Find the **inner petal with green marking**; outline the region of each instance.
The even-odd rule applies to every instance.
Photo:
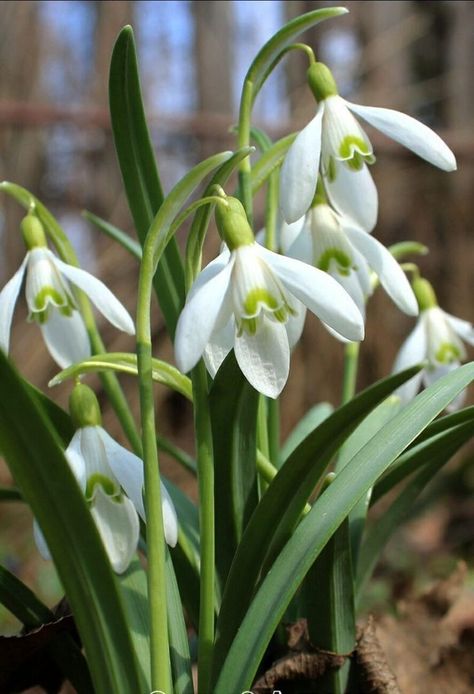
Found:
[[[347,277],[355,267],[353,250],[340,224],[339,219],[329,206],[325,204],[315,205],[312,211],[311,230],[313,245],[313,262],[316,267],[327,272],[335,272],[343,276]]]
[[[454,344],[445,342],[438,346],[435,355],[435,359],[440,363],[444,364],[448,364],[454,361],[459,361],[462,357],[460,349]]]
[[[86,485],[85,497],[88,502],[92,502],[93,500],[98,486],[102,487],[102,488],[107,495],[117,501],[120,501],[121,494],[120,487],[112,480],[108,477],[100,473],[96,472],[88,478]]]

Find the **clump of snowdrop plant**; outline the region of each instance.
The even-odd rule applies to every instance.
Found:
[[[79,691],[128,694],[157,691],[167,694],[250,692],[273,656],[268,647],[290,614],[306,619],[313,646],[340,655],[344,665],[325,674],[320,690],[336,694],[346,691],[350,668],[357,668],[356,609],[384,541],[395,531],[421,489],[472,435],[474,418],[469,407],[458,415],[442,414],[461,405],[474,371],[463,343],[474,344],[473,325],[440,309],[432,287],[404,257],[424,250],[415,239],[386,249],[383,229],[377,227],[378,195],[368,166],[377,166],[371,143],[358,116],[444,171],[456,169],[455,155],[433,131],[409,116],[385,108],[360,106],[342,98],[329,67],[317,61],[310,47],[296,42],[299,34],[328,18],[343,23],[344,7],[317,9],[289,22],[266,43],[251,64],[243,83],[235,150],[215,154],[195,166],[164,196],[144,115],[132,29],[122,29],[112,55],[110,81],[111,122],[124,185],[140,244],[96,217],[89,218],[128,250],[139,264],[137,308],[133,319],[104,283],[80,268],[68,237],[53,216],[30,192],[15,183],[0,182],[0,191],[12,197],[27,212],[20,229],[28,254],[0,293],[0,448],[16,484],[0,497],[22,499],[31,509],[38,550],[53,561],[81,638],[81,648],[72,640],[61,643],[61,672]],[[274,142],[253,124],[253,104],[273,68],[292,50],[302,50],[309,60],[308,87],[318,103],[315,118],[295,137]],[[336,405],[317,402],[318,344],[310,345],[314,357],[305,374],[315,402],[285,442],[280,439],[280,422],[291,416],[279,399],[291,374],[290,353],[303,335],[307,308],[326,326],[344,357],[341,373],[318,375],[331,380]],[[369,299],[380,284],[393,302],[386,310],[418,316],[416,326],[400,349],[392,373],[357,393],[358,354],[372,317]],[[26,381],[8,357],[15,304],[24,280],[30,321],[37,323],[53,360],[63,369],[49,383],[70,392],[69,413],[55,403],[55,389],[41,394]],[[162,413],[155,405],[155,382],[187,399],[194,410],[195,452],[191,453],[162,435]],[[0,601],[37,628],[51,615],[4,567],[0,572]],[[134,338],[125,353],[108,352],[95,322],[89,299],[112,324]],[[154,291],[173,347],[176,366],[163,360],[151,329]],[[141,411],[133,412],[122,388],[122,374],[135,378]],[[221,252],[202,267],[205,234],[212,234],[214,220]],[[367,507],[383,496],[386,500],[383,523],[374,533]],[[174,466],[183,466],[196,480],[191,496],[177,487]],[[107,404],[116,427],[113,438],[102,426],[101,411]],[[254,211],[253,196],[267,186],[263,218]],[[173,237],[188,218],[186,249],[181,251]],[[96,396],[88,382],[91,373],[101,374]],[[163,474],[161,449],[173,458]],[[266,233],[253,236],[262,224]]]

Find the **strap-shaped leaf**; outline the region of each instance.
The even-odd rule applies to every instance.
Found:
[[[183,612],[183,607],[174,570],[169,551],[167,551],[166,558],[166,572],[168,616],[170,647],[170,652],[173,676],[174,694],[192,694],[194,692],[188,639]]]
[[[328,417],[333,413],[334,407],[329,403],[324,402],[315,405],[309,410],[305,414],[290,433],[282,446],[281,455],[282,460],[284,463],[287,459],[309,434],[313,431]]]
[[[293,133],[275,142],[268,150],[266,150],[254,165],[251,172],[251,176],[252,194],[257,193],[271,174],[281,165],[290,146],[296,138],[297,133]]]
[[[82,216],[96,226],[101,231],[108,236],[119,243],[126,250],[137,260],[140,261],[142,256],[142,249],[140,244],[133,239],[125,232],[98,216],[88,211],[83,211]]]
[[[292,532],[301,515],[307,501],[332,458],[346,438],[367,413],[401,384],[418,372],[418,366],[382,380],[361,393],[350,402],[338,409],[305,438],[286,461],[260,501],[246,529],[234,559],[225,589],[217,627],[217,639],[214,657],[214,675],[217,675],[218,669],[227,652],[254,593],[257,581],[265,561],[269,569],[273,558],[278,553]]]
[[[84,361],[66,368],[54,377],[50,382],[50,386],[58,385],[67,379],[76,377],[83,374],[108,371],[112,371],[134,375],[138,374],[136,354],[128,353],[107,353],[105,354],[95,355]],[[180,393],[189,400],[192,400],[192,391],[190,379],[184,375],[175,367],[159,359],[152,359],[152,376],[154,380]]]
[[[133,32],[131,27],[126,27],[119,33],[112,55],[109,79],[109,97],[111,118],[115,145],[129,205],[139,239],[142,246],[149,228],[163,200],[163,193],[144,112]],[[184,274],[181,260],[175,239],[171,239],[164,253],[154,280],[154,286],[168,329],[173,337],[179,312],[184,304]]]
[[[118,691],[133,694],[140,690],[142,683],[134,656],[123,607],[112,570],[96,528],[81,492],[60,447],[59,440],[37,401],[33,399],[4,355],[0,352],[0,377],[2,384],[0,403],[0,447],[23,497],[29,504],[43,531],[70,604],[85,648],[96,692],[102,694]]]
[[[373,437],[340,473],[326,491],[321,495],[293,533],[274,563],[272,569],[264,579],[247,612],[231,645],[213,692],[217,694],[226,694],[233,691],[242,691],[251,686],[253,678],[267,646],[286,608],[308,570],[333,534],[358,501],[376,481],[387,468],[423,430],[474,378],[474,363],[463,366],[439,380],[419,395]],[[239,593],[235,592],[234,597],[235,602]]]
[[[211,418],[212,424],[215,473],[216,545],[216,563],[219,577],[224,584],[242,534],[258,501],[256,469],[256,426],[259,395],[250,385],[243,375],[232,352],[228,356],[218,372],[210,393]]]

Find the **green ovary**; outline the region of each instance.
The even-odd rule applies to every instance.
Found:
[[[338,273],[346,277],[350,274],[352,262],[350,257],[339,248],[329,248],[324,251],[317,260],[316,267],[326,272],[330,270],[332,261],[336,264]]]
[[[438,348],[435,354],[435,358],[439,363],[446,364],[450,363],[461,358],[461,354],[458,347],[451,343],[442,343]]]
[[[85,496],[87,501],[92,501],[93,499],[96,486],[101,486],[106,494],[118,501],[120,500],[120,492],[117,487],[117,486],[111,479],[100,473],[95,473],[88,478],[86,488]]]

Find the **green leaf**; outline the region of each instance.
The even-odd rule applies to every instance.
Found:
[[[128,624],[136,658],[140,665],[144,680],[143,685],[146,691],[151,690],[150,682],[151,664],[150,657],[149,616],[147,582],[146,574],[138,558],[134,557],[126,572],[121,575],[117,579],[121,589],[121,594],[126,613]]]
[[[28,628],[32,629],[41,627],[46,624],[56,621],[57,618],[51,610],[39,600],[31,590],[15,576],[5,568],[0,565],[0,602]],[[86,661],[78,645],[69,633],[65,632],[53,639],[47,649],[54,661],[65,677],[69,679],[79,694],[89,694],[92,689],[92,683]]]
[[[189,472],[195,476],[197,471],[195,460],[186,452],[174,444],[168,439],[162,435],[157,434],[157,442],[158,450],[166,453],[175,459],[179,463]]]
[[[111,118],[115,145],[129,205],[140,243],[143,247],[148,230],[163,201],[163,192],[157,169],[151,141],[146,121],[141,91],[133,31],[128,25],[119,34],[112,55],[109,79],[109,97]],[[176,242],[172,239],[162,257],[159,270],[154,279],[154,285],[169,332],[173,336],[179,312],[184,304],[184,274],[181,260]]]
[[[308,410],[289,435],[282,446],[281,456],[284,463],[287,459],[302,442],[313,431],[326,419],[333,413],[334,407],[329,403],[324,402],[315,405],[309,410]]]
[[[137,356],[133,353],[107,353],[93,356],[86,360],[68,367],[56,375],[49,383],[49,387],[57,385],[70,378],[75,378],[83,374],[110,371],[120,372],[137,376],[138,372],[137,365]],[[153,358],[152,363],[152,376],[154,380],[178,392],[188,399],[192,401],[192,389],[190,379],[184,375],[175,367],[161,360]]]
[[[447,463],[457,450],[472,437],[473,432],[472,421],[458,426],[445,433],[436,435],[420,448],[414,449],[409,459],[413,464],[412,471],[413,477],[383,514],[369,529],[364,537],[357,569],[357,593],[359,598],[376,565],[379,556],[392,534],[396,531],[410,513],[417,497],[443,465]]]
[[[62,452],[59,441],[37,401],[33,399],[4,355],[0,352],[0,377],[2,384],[2,394],[0,400],[0,447],[23,497],[29,504],[43,531],[73,612],[88,658],[89,665],[97,694],[115,691],[133,694],[140,690],[140,679],[122,605],[113,573],[97,530],[75,478]]]
[[[306,31],[317,24],[327,19],[347,13],[347,9],[343,7],[330,7],[309,12],[298,17],[289,22],[272,37],[261,49],[253,61],[249,69],[245,78],[245,82],[251,82],[253,86],[254,99],[268,75],[268,70],[279,54],[283,50],[293,42],[298,35]]]
[[[279,140],[268,149],[262,155],[254,165],[251,172],[251,179],[252,193],[255,195],[260,189],[268,178],[282,163],[289,148],[297,136],[297,133],[293,133]]]
[[[358,501],[376,481],[387,468],[420,433],[474,378],[474,364],[467,364],[440,379],[419,395],[376,434],[339,474],[326,491],[321,495],[293,533],[274,563],[271,571],[264,578],[233,640],[213,692],[219,694],[244,690],[250,686],[266,648],[285,610],[305,575],[333,534]]]
[[[167,550],[166,557],[167,605],[168,605],[168,619],[171,662],[172,666],[174,689],[174,694],[193,694],[194,690],[191,667],[191,660],[186,628],[183,613],[183,609],[177,582],[169,552]]]
[[[16,488],[12,487],[6,487],[2,485],[0,488],[0,502],[23,501],[21,494]]]
[[[210,392],[210,402],[213,440],[215,475],[216,545],[216,563],[220,580],[224,583],[243,532],[258,501],[258,495],[256,469],[256,428],[259,394],[250,385],[243,375],[232,351],[219,369]]]
[[[214,677],[226,654],[253,595],[262,567],[270,568],[272,559],[285,543],[299,520],[306,503],[330,461],[346,438],[369,411],[400,385],[418,372],[419,366],[380,381],[355,397],[352,401],[341,407],[320,424],[294,451],[286,461],[260,501],[246,529],[234,559],[226,585],[218,621],[215,652]],[[235,601],[235,595],[239,595],[239,600]]]
[[[139,243],[132,239],[129,235],[107,221],[88,211],[83,211],[82,216],[97,227],[101,231],[109,237],[116,241],[140,262],[142,255],[142,249]]]

